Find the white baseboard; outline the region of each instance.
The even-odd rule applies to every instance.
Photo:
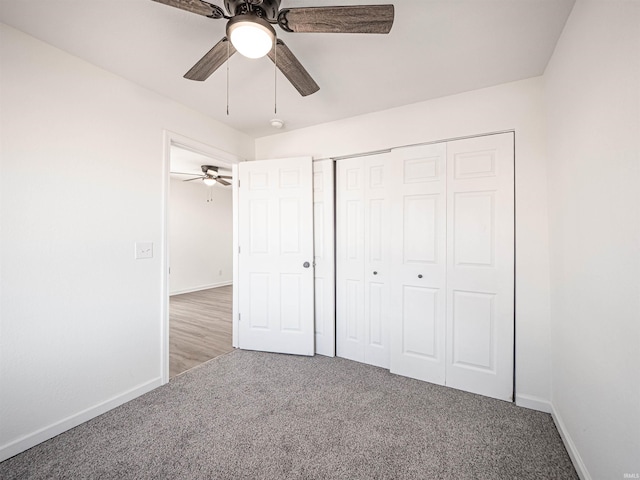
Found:
[[[522,407],[531,409],[551,414],[554,422],[577,473],[581,480],[592,480],[580,455],[560,416],[554,408],[552,403],[541,398],[524,394],[516,394],[516,405]]]
[[[552,405],[552,410],[551,414],[557,428],[576,471],[581,480],[593,480],[587,469],[574,443],[558,413]]]
[[[161,378],[156,378],[110,399],[57,422],[0,447],[0,462],[12,457],[32,447],[81,424],[127,402],[148,392],[162,385]]]
[[[552,413],[552,407],[551,403],[547,400],[537,397],[529,395],[523,394],[516,394],[515,401],[516,405],[521,407],[535,410],[540,411],[546,413]]]
[[[220,282],[212,284],[199,286],[181,290],[171,291],[169,294],[170,296],[182,294],[195,292],[208,289],[215,288],[232,285],[232,281],[223,281],[225,282]]]

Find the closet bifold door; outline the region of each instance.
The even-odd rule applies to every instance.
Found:
[[[513,395],[514,309],[514,148],[513,132],[448,142],[447,147],[447,282],[446,385],[467,391],[510,401]]]
[[[390,372],[442,385],[445,383],[446,257],[446,143],[399,149],[392,151],[394,170],[392,192],[393,213],[391,223],[392,266],[391,301],[392,320],[390,328],[391,340]]]
[[[389,288],[391,276],[389,240],[390,236],[388,186],[391,178],[388,154],[341,160],[336,163],[336,326],[336,352],[338,356],[389,369]]]
[[[315,321],[315,353],[335,357],[335,228],[334,205],[335,198],[334,191],[334,160],[313,161],[313,209],[314,231],[314,267]]]

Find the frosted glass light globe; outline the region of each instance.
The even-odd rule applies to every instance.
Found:
[[[246,57],[254,59],[264,57],[273,48],[275,36],[275,31],[266,21],[254,15],[243,15],[234,17],[227,25],[227,36],[236,50],[241,54]]]

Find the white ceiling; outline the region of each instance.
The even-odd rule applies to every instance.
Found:
[[[195,176],[202,175],[201,165],[207,165],[216,166],[220,168],[220,173],[226,175],[231,175],[231,169],[226,165],[217,160],[193,151],[172,145],[170,157],[170,172],[188,173]],[[188,176],[172,174],[171,176],[180,179],[188,179]]]
[[[230,61],[230,114],[226,116],[226,68],[219,69],[206,82],[193,82],[182,77],[224,34],[226,21],[207,18],[148,0],[0,0],[0,20],[5,23],[112,72],[206,114],[255,138],[282,132],[270,126],[269,120],[276,116],[286,122],[285,129],[290,130],[539,75],[543,73],[575,0],[282,0],[282,7],[394,3],[396,17],[390,35],[319,34],[277,32],[321,87],[320,91],[304,98],[277,72],[277,115],[274,114],[274,65],[267,57],[253,61],[236,54]],[[222,7],[223,0],[208,0]]]

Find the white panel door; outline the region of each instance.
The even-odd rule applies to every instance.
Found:
[[[389,368],[390,360],[390,339],[389,330],[391,265],[390,252],[390,215],[389,184],[392,180],[390,157],[386,154],[363,158],[365,187],[364,192],[365,205],[364,212],[364,314],[364,362],[378,367]]]
[[[239,165],[239,190],[239,316],[238,339],[239,348],[243,349],[305,355],[314,355],[314,311],[313,242],[312,165],[311,158],[296,158],[292,159],[245,162]]]
[[[512,133],[501,134],[449,142],[447,148],[447,342],[446,385],[459,389],[510,401],[513,393],[514,279],[514,146]]]
[[[389,366],[389,289],[391,276],[390,265],[390,227],[388,189],[390,163],[388,154],[337,161],[336,172],[337,184],[336,233],[337,282],[336,295],[336,344],[338,356],[386,368]]]
[[[336,352],[338,356],[349,359],[364,362],[364,266],[364,207],[365,203],[364,194],[365,176],[362,159],[339,160],[336,164],[336,330]]]
[[[334,163],[332,160],[313,162],[314,252],[315,272],[314,276],[315,290],[315,353],[329,356],[335,356],[335,257],[334,198]]]
[[[391,308],[393,313],[390,331],[391,335],[391,372],[441,385],[445,384],[446,263],[446,143],[401,149],[393,151],[393,170],[392,219],[391,223],[393,278],[391,285]]]

